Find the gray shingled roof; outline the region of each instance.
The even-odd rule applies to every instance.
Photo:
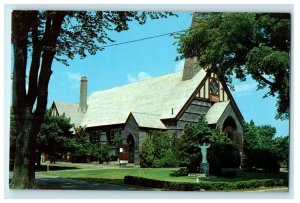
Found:
[[[54,102],[59,115],[62,115],[64,112],[66,117],[71,119],[70,122],[76,125],[74,126],[76,127],[80,126],[80,124],[84,116],[84,113],[81,112],[79,108],[79,104],[78,103],[74,103],[58,102],[56,101]]]
[[[205,117],[206,117],[206,119],[209,125],[210,124],[216,124],[222,115],[226,108],[229,104],[231,102],[227,101],[225,102],[220,102],[216,103],[210,108]]]
[[[205,70],[201,69],[191,80],[182,81],[183,70],[178,72],[130,84],[123,86],[96,92],[88,97],[88,109],[80,125],[88,127],[100,126],[125,123],[130,113],[135,111],[134,115],[138,123],[139,123],[145,127],[162,128],[164,126],[159,119],[174,118],[183,107],[184,105],[191,96],[206,74]]]
[[[137,123],[139,127],[153,128],[160,129],[167,129],[165,125],[162,122],[159,115],[147,114],[143,113],[139,113],[133,112],[132,114]]]

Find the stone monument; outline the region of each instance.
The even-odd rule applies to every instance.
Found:
[[[208,145],[207,146],[205,142],[202,146],[199,144],[195,146],[199,147],[201,149],[202,161],[200,164],[200,173],[205,173],[203,174],[209,175],[209,163],[207,163],[207,150],[210,146],[210,144]]]

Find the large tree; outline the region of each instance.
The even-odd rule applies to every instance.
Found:
[[[48,86],[52,71],[51,67],[54,59],[62,62],[66,64],[68,59],[72,59],[78,54],[82,59],[88,54],[94,54],[98,51],[104,50],[102,46],[109,42],[113,41],[108,35],[108,31],[115,31],[120,32],[129,29],[129,22],[136,21],[140,24],[144,24],[148,18],[152,19],[165,18],[174,14],[167,12],[104,12],[100,11],[96,12],[86,11],[26,11],[16,10],[12,12],[12,34],[11,38],[13,47],[13,83],[12,112],[16,129],[16,145],[14,165],[14,173],[10,184],[10,188],[33,188],[35,185],[35,175],[34,170],[35,162],[36,138],[41,126],[47,106]],[[27,61],[29,57],[32,61]]]
[[[244,81],[247,75],[251,75],[252,78],[258,82],[258,90],[267,87],[269,90],[265,96],[273,96],[277,97],[277,114],[276,118],[285,119],[289,118],[289,103],[290,99],[289,88],[290,64],[290,53],[291,23],[290,14],[286,13],[194,13],[193,20],[193,26],[185,32],[177,36],[179,39],[178,50],[181,55],[178,59],[185,58],[197,58],[200,66],[207,68],[214,68],[219,76],[224,78],[228,85],[232,87],[232,79],[233,75]]]

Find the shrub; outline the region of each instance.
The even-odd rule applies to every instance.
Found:
[[[239,149],[236,145],[230,144],[214,144],[209,148],[208,153],[208,161],[210,164],[210,173],[211,175],[224,176],[232,176],[236,173],[232,172],[226,172],[222,174],[222,168],[239,168],[240,164],[240,153]]]
[[[276,154],[272,152],[268,149],[252,149],[247,151],[247,157],[245,161],[245,165],[246,169],[261,169],[274,172],[279,172],[280,166],[278,162],[278,158]]]
[[[92,145],[91,150],[92,155],[93,159],[97,160],[100,163],[98,164],[105,162],[109,162],[110,160],[109,152],[110,150],[109,146],[106,144],[97,143],[97,144]]]
[[[178,170],[174,171],[169,175],[175,177],[183,176],[187,176],[188,174],[188,169],[186,168],[181,168]]]
[[[177,167],[179,164],[176,153],[178,151],[174,149],[172,145],[172,141],[169,137],[167,133],[157,131],[153,133],[148,137],[147,137],[142,145],[140,155],[140,166],[143,167],[151,167],[155,168],[166,167]]]

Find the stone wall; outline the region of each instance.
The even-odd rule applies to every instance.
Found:
[[[122,141],[123,144],[127,143],[127,138],[130,134],[133,136],[134,140],[134,164],[139,164],[139,151],[140,143],[139,139],[140,131],[139,127],[136,122],[133,116],[131,115],[130,115],[121,133]]]
[[[216,126],[221,129],[223,129],[223,126],[224,122],[228,117],[232,117],[235,122],[237,127],[236,131],[237,131],[242,134],[243,134],[243,129],[242,125],[239,121],[239,120],[236,115],[231,105],[228,105],[222,115],[219,119]]]

